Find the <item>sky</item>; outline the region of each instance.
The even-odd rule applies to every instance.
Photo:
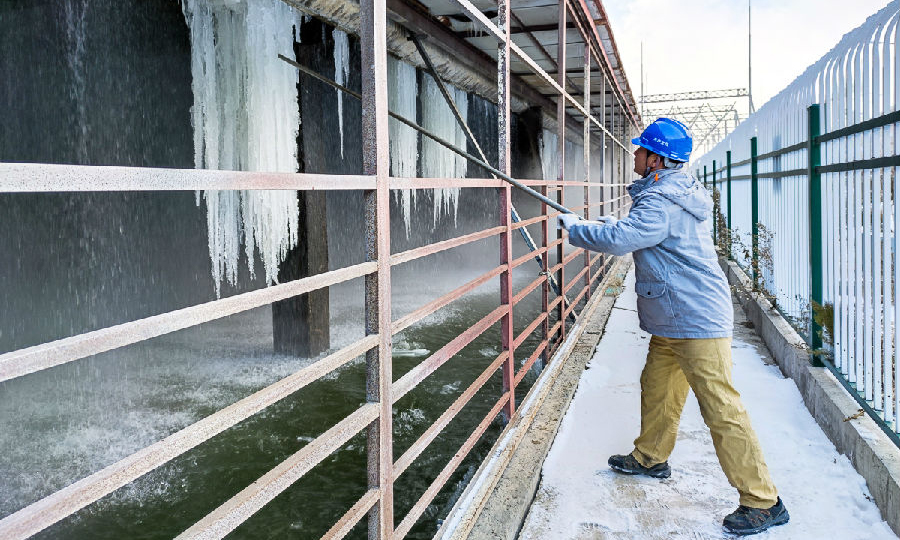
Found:
[[[644,94],[669,93],[699,90],[746,88],[748,76],[748,0],[605,0],[604,3],[634,96],[641,99],[641,42],[644,50]],[[811,64],[827,53],[846,34],[890,2],[886,0],[752,0],[752,91],[754,104],[757,109],[791,82]],[[741,113],[746,110],[747,98],[741,98]],[[724,99],[721,104],[726,106],[731,103]]]

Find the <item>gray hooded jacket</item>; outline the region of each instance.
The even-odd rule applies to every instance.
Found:
[[[605,225],[594,222],[578,222],[569,228],[569,242],[575,246],[618,255],[633,252],[635,267],[640,327],[651,334],[673,338],[710,338],[731,337],[733,330],[733,313],[729,285],[718,263],[711,236],[711,220],[712,200],[706,189],[694,178],[680,169],[660,170],[635,182],[628,188],[633,204],[627,217],[613,224]]]

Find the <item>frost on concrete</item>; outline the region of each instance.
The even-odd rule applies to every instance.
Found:
[[[392,57],[388,57],[388,80],[389,90],[388,94],[389,110],[411,121],[416,119],[417,84],[415,67]],[[390,159],[391,176],[412,178],[417,176],[418,146],[418,133],[412,128],[403,124],[394,118],[390,118],[389,125]],[[399,204],[408,237],[411,226],[411,216],[416,200],[416,190],[394,190],[394,196]]]
[[[650,337],[638,328],[633,272],[626,280],[624,293],[617,300],[601,341],[584,374],[543,467],[541,484],[519,537],[524,540],[551,538],[560,540],[590,538],[697,539],[727,538],[720,525],[723,517],[736,508],[738,496],[721,471],[695,398],[690,394],[682,417],[677,444],[669,461],[674,473],[666,480],[617,475],[605,464],[609,454],[630,452],[640,427],[640,376]],[[808,412],[793,381],[784,377],[776,366],[764,363],[765,348],[755,335],[738,325],[732,348],[734,364],[733,379],[753,422],[771,473],[792,519],[789,523],[762,534],[760,538],[792,539],[831,538],[870,540],[897,538],[882,518],[862,477],[854,470],[847,457],[839,454]]]
[[[182,7],[191,35],[191,60],[194,100],[191,114],[194,131],[195,164],[196,168],[277,172],[297,171],[296,135],[300,122],[296,87],[298,80],[296,70],[278,58],[278,54],[292,56],[294,27],[300,16],[280,0],[182,0]],[[262,260],[267,283],[277,282],[278,265],[298,240],[298,207],[296,191],[245,191],[206,191],[201,194],[207,205],[209,245],[216,295],[220,295],[222,281],[236,284],[241,242],[243,242],[250,274],[254,275],[255,254]]]

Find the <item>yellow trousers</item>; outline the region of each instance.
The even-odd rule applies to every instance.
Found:
[[[641,376],[641,431],[632,454],[643,466],[649,467],[667,460],[675,445],[680,417],[689,389],[693,389],[698,401],[702,417],[710,430],[715,450],[722,468],[731,485],[739,491],[741,505],[757,508],[768,508],[777,503],[777,491],[772,481],[758,441],[740,397],[732,382],[731,338],[693,339],[673,339],[653,335],[651,339],[645,366]]]

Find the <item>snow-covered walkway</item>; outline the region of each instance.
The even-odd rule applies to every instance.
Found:
[[[677,445],[669,461],[674,473],[666,480],[616,475],[605,464],[610,454],[629,452],[639,429],[639,380],[650,336],[638,328],[633,272],[629,273],[593,360],[588,365],[543,468],[541,484],[520,535],[520,539],[698,539],[729,538],[722,531],[720,520],[737,506],[737,494],[720,470],[708,431],[701,418],[695,398],[691,395],[684,410]],[[739,306],[735,312],[734,378],[758,434],[773,478],[791,515],[791,522],[754,537],[776,539],[896,539],[871,499],[864,480],[836,450],[806,410],[796,386],[773,365],[765,346],[747,326]]]

